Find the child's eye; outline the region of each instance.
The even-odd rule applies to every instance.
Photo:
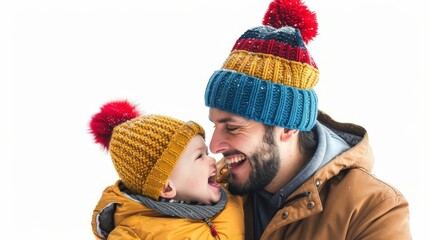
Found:
[[[200,159],[203,158],[204,154],[202,153],[198,155],[196,159]]]

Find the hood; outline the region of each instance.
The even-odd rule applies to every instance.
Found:
[[[349,123],[341,123],[334,120],[329,116],[320,110],[318,116],[318,121],[336,134],[351,146],[351,148],[337,156],[333,159],[316,174],[318,179],[324,179],[325,181],[333,176],[337,175],[340,171],[351,168],[361,168],[368,172],[372,171],[374,164],[374,158],[372,150],[370,146],[367,131],[361,126]]]

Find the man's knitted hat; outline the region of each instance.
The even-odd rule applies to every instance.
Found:
[[[126,187],[135,193],[150,197],[155,200],[158,200],[160,193],[180,156],[193,136],[200,134],[204,139],[205,133],[202,127],[193,121],[184,122],[174,118],[158,115],[140,115],[135,105],[125,101],[112,101],[102,106],[100,112],[94,115],[90,122],[90,132],[93,134],[95,142],[101,144],[110,154],[115,168],[119,176]]]
[[[221,70],[215,71],[208,83],[205,94],[205,102],[206,106],[233,113],[265,124],[306,131],[311,130],[316,121],[318,99],[313,89],[318,80],[319,71],[308,51],[306,45],[317,33],[318,26],[315,13],[310,11],[300,0],[274,0],[270,5],[263,19],[263,26],[256,27],[248,30],[237,40],[229,56],[224,63]]]

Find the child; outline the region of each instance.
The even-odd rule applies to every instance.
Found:
[[[185,122],[169,117],[157,115],[140,115],[135,106],[126,101],[113,101],[102,106],[101,111],[93,116],[90,123],[90,131],[94,136],[94,140],[108,150],[116,170],[120,178],[115,184],[105,189],[93,213],[92,222],[92,229],[96,239],[244,239],[244,218],[241,199],[226,192],[216,181],[216,167],[215,160],[207,155],[207,147],[204,141],[204,131],[200,125],[191,121]]]

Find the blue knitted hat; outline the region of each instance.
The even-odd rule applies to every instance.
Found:
[[[270,5],[265,15],[262,26],[247,30],[236,42],[229,56],[220,70],[214,72],[207,85],[205,95],[205,102],[206,106],[233,113],[265,124],[306,131],[311,130],[317,120],[317,96],[313,89],[318,80],[319,71],[308,51],[305,44],[317,34],[317,23],[315,13],[309,11],[305,5],[299,0],[274,0]]]

